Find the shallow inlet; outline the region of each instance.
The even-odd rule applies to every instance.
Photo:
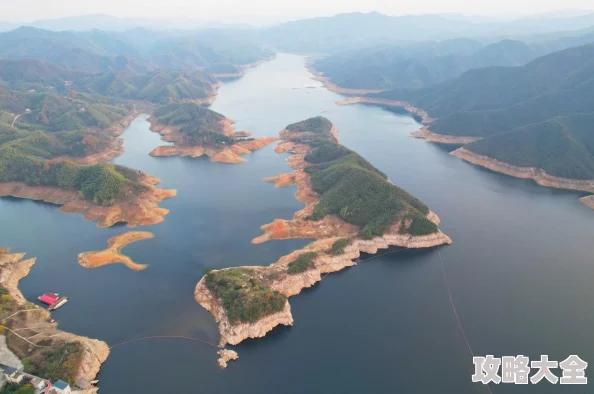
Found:
[[[256,137],[274,135],[287,124],[323,113],[339,127],[341,142],[354,149],[388,175],[392,181],[421,199],[442,218],[442,228],[455,242],[441,250],[453,295],[472,347],[477,354],[548,356],[559,361],[574,353],[589,361],[594,360],[592,337],[594,293],[591,283],[594,276],[592,230],[594,214],[576,199],[576,194],[550,189],[476,168],[451,156],[436,146],[408,136],[420,126],[410,117],[363,105],[339,107],[333,104],[342,97],[321,88],[304,67],[302,56],[280,55],[275,60],[249,70],[243,78],[223,85],[212,108],[237,121],[238,130],[252,131]],[[270,146],[253,154],[241,165],[214,164],[205,159],[151,158],[147,153],[161,143],[157,134],[149,132],[145,117],[140,117],[125,131],[125,154],[115,160],[163,179],[162,187],[178,189],[178,196],[161,204],[172,211],[160,225],[134,229],[155,233],[155,238],[125,247],[123,252],[137,262],[150,267],[137,273],[117,264],[87,271],[75,261],[79,252],[103,249],[109,237],[128,231],[125,227],[98,229],[78,215],[63,214],[50,205],[11,199],[0,199],[0,245],[38,257],[38,262],[21,287],[29,300],[48,290],[70,295],[70,303],[53,314],[65,330],[105,340],[111,344],[147,335],[187,335],[218,342],[214,319],[193,300],[193,289],[206,267],[269,264],[308,241],[275,241],[253,246],[249,241],[260,233],[259,226],[276,218],[290,218],[302,205],[293,198],[294,188],[278,189],[260,179],[290,171],[282,155],[275,154]],[[470,382],[473,366],[449,306],[435,250],[401,252],[364,262],[354,268],[326,277],[322,283],[291,300],[296,326],[275,330],[263,340],[249,341],[236,347],[242,358],[223,372],[216,365],[216,350],[197,343],[173,339],[141,341],[115,349],[99,375],[101,391],[109,394],[143,392],[219,393],[312,392],[379,393],[486,392]],[[556,393],[559,387],[544,385],[521,387],[523,393]],[[146,384],[147,371],[157,370],[162,378]],[[493,392],[518,392],[517,387],[500,385]]]

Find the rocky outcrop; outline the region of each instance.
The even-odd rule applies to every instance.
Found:
[[[46,310],[31,304],[24,308],[26,301],[17,286],[19,281],[28,274],[36,259],[23,260],[25,253],[10,254],[8,249],[0,249],[0,284],[9,291],[12,300],[24,309],[29,310],[16,316],[26,322],[29,329],[29,338],[44,339],[57,346],[66,342],[77,343],[81,352],[77,363],[78,367],[74,374],[73,381],[82,378],[89,380],[95,379],[103,362],[108,358],[109,348],[105,342],[85,337],[79,336],[56,329],[56,323],[50,323],[50,313]],[[11,318],[9,323],[4,321],[7,330],[14,329],[11,325],[16,323]],[[47,350],[47,346],[43,348],[29,348],[33,351]],[[36,336],[30,332],[37,332]],[[96,392],[95,388],[89,392]]]
[[[511,176],[524,179],[532,179],[540,185],[549,187],[572,190],[594,192],[594,180],[581,180],[558,177],[548,174],[543,169],[532,167],[521,167],[512,165],[487,156],[480,155],[464,148],[459,148],[450,154],[476,165],[482,166],[491,170]],[[580,200],[591,207],[592,195]]]
[[[159,189],[154,186],[161,182],[156,178],[143,173],[139,178],[139,182],[147,189],[139,193],[123,197],[116,201],[110,206],[101,206],[81,198],[77,192],[54,187],[32,186],[17,182],[0,183],[0,197],[9,196],[47,202],[61,206],[60,210],[67,213],[76,213],[84,215],[85,219],[97,222],[99,227],[109,227],[117,223],[126,222],[129,227],[150,225],[162,222],[169,211],[158,206],[161,201],[176,196],[176,190]]]
[[[231,361],[237,360],[239,357],[238,353],[232,350],[227,349],[223,349],[216,352],[219,356],[218,363],[220,367],[224,369],[227,368],[228,362]]]
[[[114,263],[121,263],[133,270],[144,270],[147,266],[143,264],[138,264],[134,262],[127,256],[122,254],[121,251],[124,247],[131,243],[146,239],[153,238],[153,234],[149,232],[131,231],[113,237],[108,240],[108,248],[101,251],[80,253],[78,256],[78,261],[80,265],[86,268],[95,268]]]
[[[219,301],[207,288],[205,282],[205,277],[203,277],[195,288],[195,298],[200,304],[213,315],[219,326],[219,331],[221,335],[219,344],[222,348],[227,344],[235,345],[249,338],[258,338],[263,337],[276,326],[281,325],[292,326],[293,320],[288,301],[283,310],[279,312],[269,315],[259,320],[255,323],[241,323],[233,325],[229,321],[225,312]]]
[[[435,133],[431,132],[428,128],[425,127],[411,133],[412,137],[424,139],[430,142],[433,142],[445,144],[467,144],[475,141],[480,139],[479,137],[461,136],[448,135]]]

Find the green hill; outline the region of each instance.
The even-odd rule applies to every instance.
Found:
[[[304,157],[307,164],[305,171],[311,174],[312,189],[319,194],[319,200],[310,219],[318,220],[329,214],[339,215],[344,221],[356,225],[360,228],[360,236],[366,238],[383,235],[396,221],[409,221],[409,225],[401,227],[401,232],[416,235],[430,234],[437,231],[436,225],[426,218],[430,210],[423,203],[402,189],[389,182],[384,174],[355,152],[341,145],[332,136],[332,140],[320,138],[301,142],[311,144],[312,150]],[[327,118],[317,117],[285,127],[290,131],[302,132],[311,131],[322,136],[328,135],[332,125]],[[308,125],[313,128],[308,131]]]
[[[184,133],[184,139],[181,144],[190,145],[214,145],[222,143],[229,144],[237,141],[233,138],[223,134],[224,129],[223,120],[225,120],[224,116],[205,107],[196,104],[192,102],[170,104],[159,107],[153,113],[157,123],[178,127],[180,132]]]
[[[437,120],[429,126],[432,132],[448,135],[473,136],[484,138],[467,146],[469,150],[513,165],[542,168],[551,175],[579,179],[594,179],[594,152],[592,123],[594,111],[594,44],[567,49],[541,57],[522,67],[497,67],[472,70],[455,79],[427,88],[414,91],[395,90],[371,96],[393,99],[405,100],[425,110]]]
[[[579,114],[566,117],[558,117],[539,123],[533,124],[495,135],[485,139],[469,144],[464,148],[481,155],[485,155],[516,166],[541,168],[551,175],[574,179],[594,179],[594,114]]]

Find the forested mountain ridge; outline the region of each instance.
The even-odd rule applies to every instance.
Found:
[[[579,47],[571,48],[538,58],[523,67],[495,67],[471,70],[459,77],[427,88],[415,90],[395,90],[369,95],[375,98],[407,101],[416,107],[424,109],[437,120],[427,125],[431,132],[445,135],[477,137],[481,139],[464,147],[468,151],[515,166],[543,169],[547,174],[559,177],[579,180],[594,179],[594,51],[594,43]]]

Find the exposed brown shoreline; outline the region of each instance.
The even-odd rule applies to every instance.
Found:
[[[543,169],[532,167],[521,167],[512,165],[487,156],[480,155],[462,147],[450,153],[450,154],[473,164],[487,168],[494,171],[518,178],[527,179],[533,179],[537,184],[548,187],[571,190],[594,192],[594,180],[579,180],[554,176],[547,173]],[[584,204],[594,209],[594,196],[588,196],[580,199]]]
[[[134,262],[127,256],[122,254],[121,250],[128,244],[142,240],[153,238],[153,234],[149,232],[131,231],[113,237],[108,240],[108,247],[101,251],[80,253],[78,256],[78,261],[80,265],[86,268],[95,268],[114,263],[121,263],[125,265],[130,269],[138,271],[139,270],[143,270],[148,266],[143,264],[138,264]]]
[[[96,221],[99,227],[109,227],[117,223],[123,222],[127,223],[129,227],[150,225],[162,222],[169,211],[158,206],[161,201],[176,196],[175,190],[157,188],[153,185],[160,183],[158,179],[147,174],[142,174],[139,178],[139,182],[149,189],[137,195],[118,200],[110,206],[100,206],[81,198],[77,192],[54,187],[32,186],[19,182],[0,183],[0,197],[8,196],[46,202],[59,205],[62,212],[82,214],[87,220]]]
[[[306,69],[315,76],[310,79],[322,82],[324,87],[330,91],[340,94],[349,95],[362,95],[366,94],[379,93],[386,90],[372,89],[357,89],[340,87],[331,81],[330,78],[326,77],[320,72],[316,70],[313,66],[313,59],[309,58],[306,62]]]
[[[22,324],[28,324],[38,335],[33,335],[37,341],[50,339],[55,343],[77,342],[82,352],[77,368],[74,374],[75,381],[82,378],[88,381],[95,379],[103,363],[107,358],[110,352],[107,344],[102,341],[72,334],[57,329],[57,323],[49,322],[51,316],[48,311],[33,304],[28,304],[18,288],[18,282],[28,274],[35,263],[35,258],[23,260],[25,253],[10,254],[8,248],[0,249],[0,284],[8,290],[11,297],[21,309],[33,309],[33,311],[25,312],[18,315],[19,320],[22,319]],[[98,389],[94,387],[90,389],[77,392],[87,394],[96,393]]]
[[[480,139],[479,137],[461,136],[457,136],[440,134],[431,132],[427,127],[424,127],[410,134],[412,137],[424,139],[430,142],[433,142],[445,144],[467,144],[476,141]]]
[[[397,222],[381,237],[376,237],[369,240],[356,238],[357,228],[334,215],[329,215],[316,222],[304,219],[312,212],[318,200],[317,194],[311,188],[310,175],[303,171],[306,165],[304,158],[311,147],[290,141],[292,133],[284,129],[280,134],[283,141],[275,149],[276,153],[293,152],[288,161],[290,166],[296,171],[263,180],[275,183],[276,188],[296,184],[297,188],[296,198],[306,204],[305,208],[297,212],[291,220],[278,219],[262,227],[264,234],[254,239],[251,243],[261,243],[273,239],[306,238],[318,238],[318,240],[281,258],[270,266],[242,267],[251,269],[258,278],[270,278],[269,288],[280,292],[288,297],[298,294],[305,288],[311,287],[322,279],[322,274],[336,272],[356,264],[355,260],[364,252],[374,254],[380,249],[396,246],[408,248],[427,248],[452,243],[451,239],[441,231],[423,236],[414,236],[400,233],[400,228],[404,223]],[[248,338],[261,338],[278,325],[293,325],[293,319],[288,301],[282,311],[266,316],[254,323],[231,324],[220,302],[207,288],[204,276],[198,284],[195,291],[195,298],[203,307],[212,313],[219,326],[221,347],[228,343],[234,345]],[[298,274],[288,274],[288,264],[305,252],[312,252],[316,253],[312,268]],[[345,247],[343,254],[334,255],[331,250],[335,241],[350,237],[351,243]],[[431,211],[427,218],[439,225],[439,218]],[[333,132],[338,132],[334,127]]]

